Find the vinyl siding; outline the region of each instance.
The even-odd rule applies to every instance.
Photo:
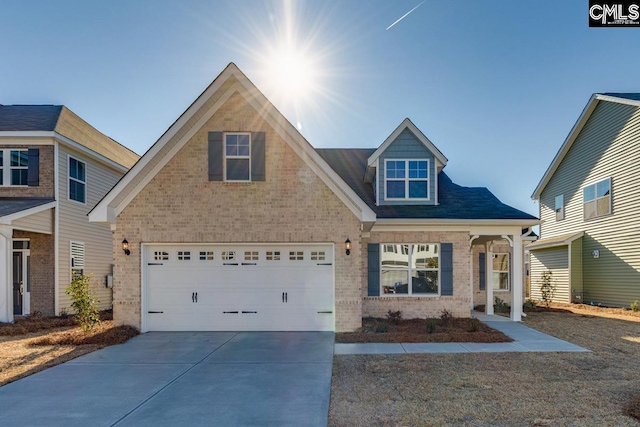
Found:
[[[548,270],[552,272],[552,283],[555,284],[555,292],[552,300],[556,302],[569,302],[569,279],[568,248],[566,245],[561,247],[538,250],[531,252],[531,259],[530,263],[531,275],[531,298],[538,300],[542,298],[540,287],[540,281],[542,273]]]
[[[591,301],[605,305],[626,306],[633,300],[640,298],[640,253],[636,236],[638,227],[637,207],[640,202],[640,187],[638,183],[640,172],[640,109],[633,106],[601,101],[595,109],[540,196],[541,239],[580,231],[584,231],[582,269],[585,297]],[[582,188],[586,185],[611,177],[612,199],[612,214],[585,221],[583,217]],[[564,194],[565,208],[565,220],[555,221],[554,197]],[[601,256],[595,260],[592,255],[593,250],[599,250]]]
[[[434,205],[436,201],[435,158],[433,154],[406,128],[398,137],[395,141],[391,143],[381,155],[379,159],[379,198],[378,200],[380,205],[408,205],[412,204],[425,205]],[[429,201],[412,201],[408,200],[396,201],[385,201],[385,159],[429,159]]]
[[[112,294],[111,289],[105,287],[105,276],[111,273],[111,266],[113,262],[112,235],[109,225],[88,222],[87,214],[121,177],[122,173],[95,161],[83,154],[74,151],[61,145],[59,149],[59,235],[58,264],[59,286],[58,295],[60,308],[69,308],[71,299],[65,293],[65,289],[71,281],[70,252],[70,241],[85,243],[85,274],[92,274],[95,285],[95,296],[100,302],[100,309],[110,308],[112,304]],[[68,199],[68,170],[69,156],[86,163],[86,205]]]
[[[16,229],[49,234],[53,233],[53,209],[47,209],[47,210],[37,213],[12,221],[12,226]]]

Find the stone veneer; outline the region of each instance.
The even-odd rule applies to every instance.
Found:
[[[354,243],[350,257],[345,254],[342,243],[348,238],[357,243],[360,230],[360,221],[237,92],[228,100],[144,188],[118,216],[114,239],[114,317],[116,324],[128,324],[141,327],[141,243],[163,243],[186,242],[211,243],[261,243],[326,242],[335,244],[335,310],[337,331],[349,331],[360,327],[362,314],[361,247]],[[210,131],[266,132],[266,181],[245,183],[208,182],[208,135]],[[125,238],[131,243],[131,255],[126,257],[121,249],[121,241]]]

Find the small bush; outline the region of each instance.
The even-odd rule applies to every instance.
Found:
[[[437,325],[437,320],[434,318],[428,318],[426,319],[425,320],[425,325],[427,333],[431,334],[435,332]]]
[[[59,311],[59,317],[63,319],[67,319],[69,316],[68,310],[65,308],[61,308]]]
[[[523,309],[531,310],[535,310],[537,306],[536,301],[530,298],[523,303]]]
[[[639,301],[637,299],[633,301],[632,301],[630,305],[630,309],[635,312],[639,311],[640,309]]]
[[[34,320],[42,318],[42,316],[43,316],[41,311],[35,310],[36,311],[32,311],[29,315],[30,320]]]
[[[74,278],[65,291],[71,298],[72,302],[71,306],[75,312],[75,318],[78,324],[85,332],[90,330],[100,323],[100,313],[97,305],[99,301],[93,297],[90,287],[90,276],[81,275]]]
[[[540,278],[538,281],[540,288],[542,300],[545,304],[548,309],[555,293],[556,286],[552,278],[552,272],[548,270],[541,274]]]
[[[506,303],[500,298],[496,296],[495,298],[494,296],[494,311],[501,313],[504,312],[508,311],[508,304]]]
[[[376,333],[387,333],[388,331],[388,324],[385,322],[375,322],[373,326],[373,331]]]
[[[398,325],[402,319],[402,312],[400,311],[396,311],[388,310],[388,312],[386,316],[387,322],[391,324]]]
[[[454,317],[452,313],[448,310],[447,309],[443,309],[441,312],[440,319],[441,320],[443,324],[448,325],[450,322]]]
[[[481,322],[477,319],[476,318],[472,318],[471,320],[470,318],[468,330],[470,332],[475,332],[479,331],[481,326]]]

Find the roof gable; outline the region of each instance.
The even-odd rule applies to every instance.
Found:
[[[575,141],[578,137],[593,113],[599,103],[603,101],[616,103],[640,107],[640,93],[610,93],[596,94],[592,95],[589,101],[563,143],[535,189],[531,197],[535,200],[539,200],[541,193],[549,182],[569,151]]]
[[[294,126],[287,120],[239,69],[235,64],[230,63],[210,85],[170,127],[133,167],[94,208],[89,214],[90,221],[116,223],[116,217],[191,138],[225,103],[234,94],[240,94],[247,102],[342,201],[361,221],[375,221],[375,214],[309,144]]]
[[[412,133],[415,137],[427,150],[431,152],[439,164],[438,167],[438,172],[446,165],[448,160],[436,146],[413,124],[409,118],[406,118],[387,138],[375,151],[367,160],[367,165],[370,167],[375,167],[377,159],[387,150],[392,143],[396,141],[403,131],[407,130]]]

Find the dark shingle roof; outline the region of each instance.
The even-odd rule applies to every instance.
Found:
[[[61,111],[62,106],[46,105],[0,105],[0,131],[54,131]]]
[[[9,215],[25,210],[29,209],[54,201],[54,198],[0,198],[0,217]]]
[[[461,219],[537,219],[536,217],[504,204],[493,195],[488,189],[481,187],[464,187],[454,184],[444,172],[440,172],[438,179],[439,192],[438,197],[439,205],[435,206],[413,205],[386,205],[376,206],[372,183],[363,182],[368,158],[376,149],[316,149],[318,153],[367,204],[376,213],[378,218]]]
[[[630,100],[639,101],[640,101],[640,93],[603,93],[603,95],[621,98]]]

